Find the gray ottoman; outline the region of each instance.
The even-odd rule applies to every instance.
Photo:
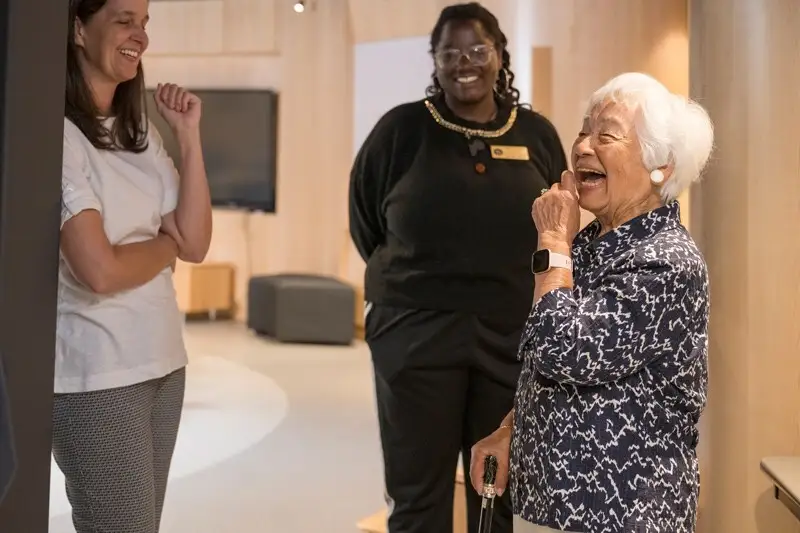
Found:
[[[247,326],[258,333],[272,337],[282,342],[333,344],[351,344],[355,334],[355,290],[350,286],[333,278],[301,274],[281,274],[254,277],[249,280]]]

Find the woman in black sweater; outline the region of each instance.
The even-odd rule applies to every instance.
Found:
[[[352,170],[350,196],[350,231],[356,247],[367,264],[365,284],[366,313],[365,335],[373,357],[387,496],[390,506],[389,533],[443,533],[452,531],[454,478],[459,452],[468,465],[471,446],[495,428],[512,406],[521,366],[516,357],[522,329],[532,302],[531,254],[536,250],[537,234],[531,219],[531,203],[558,181],[567,164],[556,129],[543,117],[519,105],[519,91],[514,88],[506,39],[495,17],[478,3],[453,5],[443,10],[430,38],[435,69],[426,100],[396,106],[381,118],[360,149]],[[510,533],[512,515],[507,495],[496,500],[494,533]],[[469,532],[477,531],[481,497],[467,490]]]

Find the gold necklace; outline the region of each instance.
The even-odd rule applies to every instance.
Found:
[[[425,104],[428,110],[437,124],[451,130],[465,135],[468,139],[472,137],[495,138],[500,137],[509,131],[516,121],[517,115],[517,107],[512,108],[508,119],[502,127],[496,130],[491,130],[468,128],[455,124],[444,119],[434,105],[430,101],[426,99]]]

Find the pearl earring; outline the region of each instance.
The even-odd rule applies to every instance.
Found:
[[[651,182],[655,185],[660,185],[664,180],[664,176],[663,172],[659,169],[654,169],[650,174],[650,178]]]

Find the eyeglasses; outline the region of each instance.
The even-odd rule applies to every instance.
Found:
[[[486,65],[491,59],[494,52],[494,47],[487,45],[476,45],[465,51],[454,48],[440,50],[435,53],[435,59],[436,63],[439,68],[445,68],[454,66],[460,61],[462,56],[467,58],[472,65],[479,66]]]

